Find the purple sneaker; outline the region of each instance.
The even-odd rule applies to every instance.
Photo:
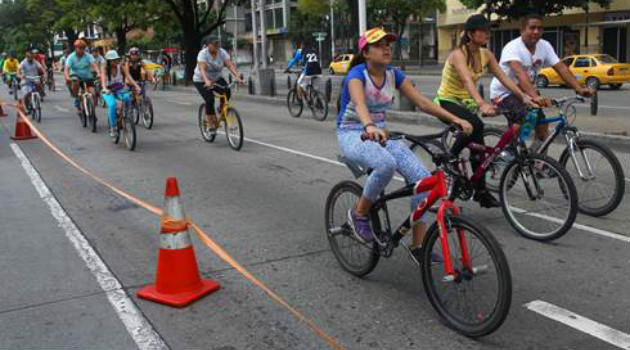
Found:
[[[368,216],[361,216],[355,213],[354,209],[349,209],[348,214],[348,220],[354,234],[354,235],[360,242],[365,243],[371,242],[373,240],[371,227]]]

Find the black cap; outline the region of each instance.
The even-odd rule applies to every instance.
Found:
[[[475,14],[477,15],[470,16],[467,20],[465,24],[465,28],[463,28],[467,31],[470,31],[480,29],[489,29],[491,25],[491,23],[487,20],[485,16],[480,14]]]
[[[207,37],[206,36],[205,43],[209,45],[209,44],[213,44],[217,45],[219,42],[218,37],[211,35]]]

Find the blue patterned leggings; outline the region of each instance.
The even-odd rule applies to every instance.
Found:
[[[396,170],[410,183],[414,183],[430,175],[422,163],[402,140],[389,140],[384,148],[377,142],[361,141],[362,130],[337,130],[340,152],[345,158],[362,166],[362,167],[374,169],[364,184],[363,195],[373,203],[391,180]],[[425,198],[428,193],[422,193],[412,197],[411,204],[412,211]]]

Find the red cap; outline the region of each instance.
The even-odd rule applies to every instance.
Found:
[[[177,179],[173,176],[169,176],[171,177],[168,177],[166,182],[165,197],[172,197],[179,196],[180,194],[178,186]]]

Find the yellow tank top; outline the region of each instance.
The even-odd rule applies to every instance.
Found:
[[[442,72],[441,83],[436,96],[441,99],[449,99],[462,101],[472,99],[472,97],[465,87],[455,67],[447,59]],[[489,60],[486,54],[486,50],[481,48],[480,53],[482,68],[481,72],[475,72],[472,66],[468,67],[472,75],[473,82],[476,84],[479,79],[485,74],[487,66]]]

